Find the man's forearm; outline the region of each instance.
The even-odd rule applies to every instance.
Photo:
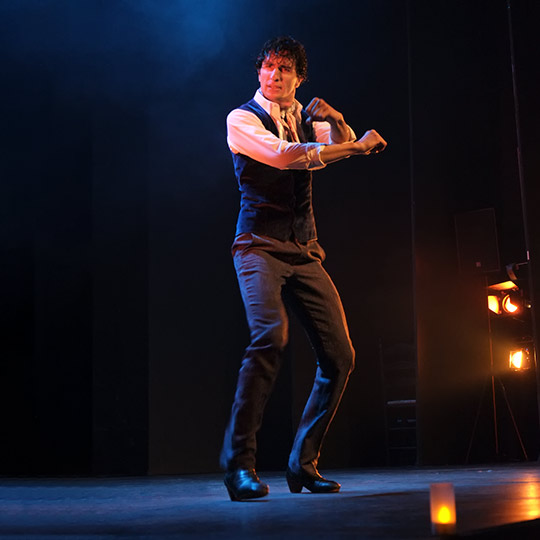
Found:
[[[331,128],[330,132],[331,138],[333,143],[345,143],[350,141],[351,135],[349,128],[342,115],[341,118],[337,120],[329,120]]]
[[[354,142],[344,142],[346,143],[334,144],[325,146],[320,152],[319,156],[321,160],[324,164],[328,164],[354,155],[363,153],[358,149],[358,143]]]
[[[361,139],[353,142],[346,142],[338,144],[333,144],[325,146],[319,153],[319,157],[323,163],[328,164],[355,155],[366,155],[372,153],[377,153],[383,150],[387,144],[385,140],[374,130],[368,130]]]

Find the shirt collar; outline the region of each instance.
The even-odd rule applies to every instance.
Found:
[[[260,88],[256,92],[254,98],[257,103],[277,122],[279,122],[281,118],[281,110],[280,105],[276,103],[269,100],[264,97]],[[295,99],[292,106],[289,110],[295,117],[297,121],[301,121],[301,115],[302,105],[299,101]]]

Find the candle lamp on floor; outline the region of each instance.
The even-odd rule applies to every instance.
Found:
[[[454,535],[456,532],[456,516],[455,497],[453,484],[449,483],[436,483],[430,485],[430,505],[432,530],[433,534],[442,535]]]

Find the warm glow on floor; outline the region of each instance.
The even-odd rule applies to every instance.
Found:
[[[529,481],[529,482],[523,485],[522,494],[523,495],[526,508],[526,513],[528,518],[532,519],[536,519],[540,517],[540,485],[537,478],[532,478],[533,481]]]

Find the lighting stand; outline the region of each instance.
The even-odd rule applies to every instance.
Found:
[[[521,447],[525,460],[528,461],[528,456],[523,443],[512,409],[509,402],[504,384],[495,374],[494,366],[493,343],[490,309],[487,310],[488,320],[489,350],[490,360],[490,376],[484,387],[478,408],[470,440],[465,462],[468,464],[473,441],[475,435],[479,417],[487,386],[491,385],[491,396],[493,411],[493,421],[495,448],[496,458],[500,457],[499,445],[498,426],[496,390],[496,382],[499,385],[512,421],[515,432]],[[487,289],[487,277],[485,277],[486,291]]]
[[[520,190],[525,243],[528,266],[528,272],[529,290],[532,295],[534,290],[533,285],[533,270],[530,258],[529,235],[528,224],[526,194],[524,172],[522,158],[522,148],[520,118],[518,93],[516,71],[516,65],[512,13],[512,0],[506,0],[510,55],[512,78],[513,98],[517,148],[517,159]],[[538,417],[540,429],[540,367],[538,364],[535,352],[533,359],[536,376]],[[534,303],[531,311],[533,340],[535,350],[537,352],[539,343],[535,309]],[[540,462],[540,452],[536,459]]]

